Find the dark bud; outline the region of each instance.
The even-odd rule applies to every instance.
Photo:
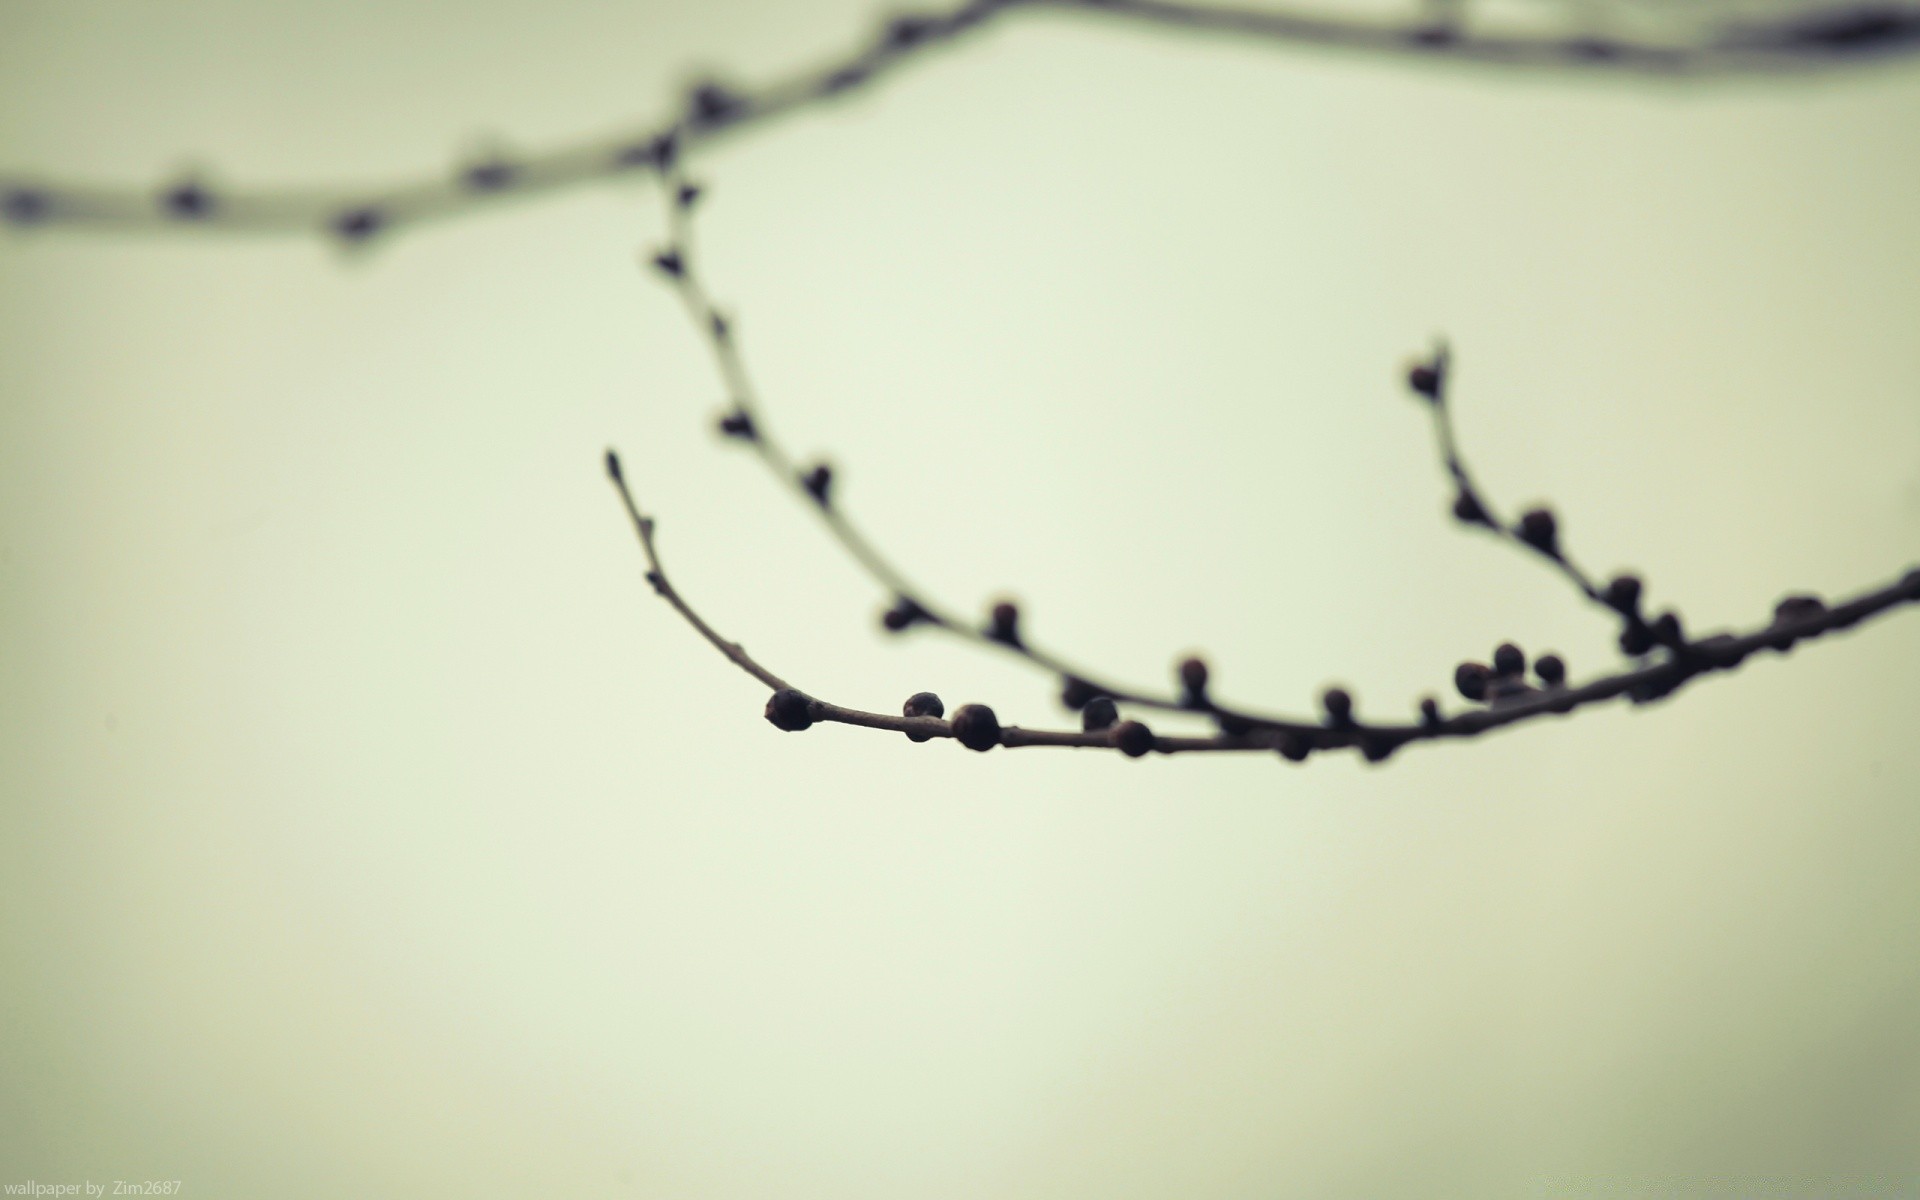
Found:
[[[823,508],[828,506],[830,489],[832,482],[832,469],[826,464],[822,463],[815,466],[801,476],[800,482],[809,495]]]
[[[1214,717],[1215,723],[1222,733],[1230,737],[1243,737],[1250,733],[1254,727],[1253,723],[1246,718],[1227,713],[1215,713]]]
[[[989,638],[997,642],[1016,647],[1021,645],[1019,629],[1019,611],[1016,605],[1008,601],[1002,601],[993,605],[986,633]]]
[[[517,178],[518,170],[513,164],[498,160],[492,160],[470,166],[463,174],[463,183],[473,191],[492,191],[508,187]]]
[[[1278,753],[1287,761],[1298,763],[1305,761],[1313,749],[1309,739],[1297,733],[1289,733],[1282,738],[1278,746]]]
[[[1490,528],[1494,527],[1494,522],[1475,493],[1463,488],[1456,497],[1452,511],[1455,518],[1463,523],[1483,525]]]
[[[17,224],[31,224],[44,219],[49,213],[51,206],[48,196],[43,192],[31,189],[20,188],[7,190],[0,198],[0,212],[7,221]]]
[[[728,319],[716,311],[709,314],[709,327],[714,338],[719,341],[727,341],[731,335],[731,330]]]
[[[781,689],[773,693],[766,704],[765,713],[766,719],[778,728],[787,731],[801,731],[810,727],[814,719],[814,703],[808,696],[794,689]]]
[[[1655,643],[1653,630],[1636,616],[1623,630],[1619,638],[1619,644],[1622,652],[1631,657],[1638,657],[1649,652]]]
[[[982,752],[988,751],[999,744],[1001,728],[992,709],[984,705],[968,704],[960,707],[955,713],[951,721],[951,727],[955,738],[968,748]]]
[[[169,214],[180,219],[193,220],[205,218],[212,214],[215,204],[213,196],[197,183],[187,182],[176,186],[162,194],[161,203]]]
[[[903,715],[907,717],[943,717],[945,712],[944,705],[937,694],[922,691],[914,694],[907,699],[903,706]]]
[[[617,483],[623,482],[623,474],[621,464],[616,452],[610,448],[605,452],[605,465],[610,478]]]
[[[1456,688],[1463,697],[1474,702],[1482,702],[1486,698],[1488,685],[1493,673],[1489,666],[1467,660],[1456,667],[1454,678]]]
[[[379,232],[385,224],[385,218],[380,210],[368,207],[348,210],[335,217],[332,223],[333,232],[344,240],[352,242],[364,241]]]
[[[916,624],[930,620],[930,616],[922,606],[907,597],[901,597],[882,615],[882,625],[890,632],[901,632]]]
[[[1416,394],[1435,404],[1443,402],[1446,379],[1446,357],[1443,351],[1435,353],[1429,360],[1416,363],[1408,368],[1406,379],[1408,387]]]
[[[1130,719],[1113,726],[1111,734],[1113,745],[1128,757],[1137,758],[1144,756],[1153,750],[1155,742],[1154,735],[1145,723]]]
[[[1685,643],[1683,626],[1677,613],[1669,610],[1660,614],[1651,625],[1651,633],[1656,642],[1676,650],[1682,648]]]
[[[673,247],[658,252],[652,259],[653,266],[664,275],[676,280],[683,279],[686,273],[685,263],[679,251]]]
[[[884,39],[887,45],[896,49],[908,48],[924,40],[931,31],[933,23],[925,18],[911,15],[897,17],[889,22],[884,33]]]
[[[1061,695],[1061,703],[1072,712],[1084,709],[1086,705],[1100,694],[1090,683],[1073,677],[1068,677],[1063,680]]]
[[[1493,656],[1493,669],[1496,676],[1517,677],[1524,673],[1526,664],[1525,655],[1517,645],[1509,642],[1502,644],[1495,649]]]
[[[736,410],[721,417],[718,423],[718,429],[725,436],[751,441],[757,437],[757,430],[750,415],[742,410]]]
[[[691,209],[703,193],[700,185],[692,183],[682,183],[677,190],[675,197],[676,203],[682,210]]]
[[[1353,726],[1353,701],[1350,693],[1343,688],[1333,687],[1326,690],[1321,697],[1323,707],[1328,725],[1335,728],[1347,728]]]
[[[1636,575],[1622,574],[1613,578],[1606,587],[1603,597],[1606,603],[1624,616],[1633,617],[1638,614],[1642,595],[1642,582]]]
[[[1549,688],[1561,687],[1566,681],[1566,667],[1563,659],[1558,655],[1549,653],[1539,657],[1534,664],[1536,674],[1543,685]]]
[[[908,697],[903,706],[902,715],[910,718],[923,717],[939,718],[944,715],[944,704],[936,694],[929,692],[920,692]],[[926,742],[931,735],[923,733],[907,732],[909,739],[915,742]]]
[[[689,113],[697,123],[710,125],[726,122],[743,114],[745,107],[743,99],[731,90],[716,82],[709,81],[696,86],[689,95]]]
[[[1366,761],[1372,764],[1377,764],[1386,761],[1398,747],[1398,743],[1391,738],[1376,736],[1363,738],[1358,745]]]
[[[1096,696],[1087,702],[1082,711],[1083,731],[1094,732],[1110,728],[1118,721],[1118,711],[1115,701],[1109,696]]]
[[[1826,611],[1826,606],[1819,597],[1807,594],[1792,595],[1782,599],[1776,606],[1774,617],[1775,623],[1791,623],[1818,616]]]
[[[1209,670],[1207,664],[1197,656],[1191,656],[1178,663],[1178,673],[1184,692],[1183,702],[1186,706],[1198,708],[1207,706],[1206,690],[1209,679]]]
[[[1437,701],[1433,696],[1422,697],[1419,707],[1421,726],[1430,728],[1439,725],[1442,721],[1442,715]]]
[[[1521,541],[1549,557],[1558,558],[1560,553],[1557,541],[1557,523],[1554,514],[1546,508],[1535,508],[1523,514],[1514,531]]]

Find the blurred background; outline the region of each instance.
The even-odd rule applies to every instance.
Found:
[[[658,194],[638,179],[485,210],[346,256],[315,240],[29,231],[0,239],[0,1164],[6,1182],[181,1180],[189,1197],[575,1193],[651,1197],[1808,1195],[1920,1193],[1920,614],[1901,614],[1634,711],[1625,705],[1366,764],[964,749],[838,727],[782,735],[760,719],[763,694],[656,601],[599,457],[619,447],[682,591],[777,672],[834,701],[887,710],[923,687],[1026,724],[1063,724],[1050,681],[933,637],[886,638],[879,595],[754,461],[712,435],[721,388],[672,297],[639,264],[663,233]],[[1393,719],[1502,638],[1566,655],[1577,678],[1612,664],[1611,629],[1535,563],[1451,525],[1423,414],[1398,382],[1408,356],[1452,339],[1461,436],[1493,498],[1555,503],[1570,547],[1597,572],[1633,567],[1698,630],[1758,623],[1789,590],[1836,595],[1889,580],[1920,560],[1920,68],[1702,84],[1498,72],[1317,54],[1040,12],[1015,17],[874,87],[701,153],[703,270],[737,321],[772,420],[797,451],[832,456],[845,501],[929,590],[963,608],[1017,595],[1036,638],[1143,685],[1203,650],[1222,698],[1302,713],[1334,681]],[[883,16],[864,0],[334,5],[12,1],[0,6],[0,164],[63,179],[369,184],[655,120],[704,71],[761,81],[865,39]]]

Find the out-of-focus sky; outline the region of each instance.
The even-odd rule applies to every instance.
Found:
[[[188,1197],[533,1194],[665,1197],[1811,1195],[1920,1188],[1920,613],[1902,614],[1637,711],[1622,707],[1365,764],[962,750],[837,727],[782,735],[759,718],[763,696],[656,601],[598,459],[620,446],[684,592],[778,672],[836,701],[885,709],[923,687],[1028,724],[1061,723],[1048,681],[932,638],[885,639],[878,594],[750,460],[710,435],[722,399],[701,345],[636,256],[661,236],[654,193],[634,182],[489,209],[346,260],[309,241],[42,233],[0,239],[0,1171],[6,1182],[182,1180]],[[1756,622],[1786,592],[1877,585],[1920,559],[1920,69],[1698,86],[1495,74],[1339,58],[1033,13],[849,98],[703,154],[703,254],[784,436],[839,463],[844,498],[932,591],[965,607],[1011,592],[1055,647],[1145,683],[1200,648],[1224,697],[1302,712],[1335,680],[1390,717],[1506,637],[1592,673],[1612,663],[1607,626],[1538,566],[1449,524],[1424,422],[1397,373],[1438,332],[1454,341],[1461,433],[1493,496],[1557,504],[1569,545],[1600,572],[1632,566],[1697,629]],[[0,164],[86,179],[153,180],[198,164],[216,184],[375,181],[654,119],[706,68],[752,82],[849,45],[880,17],[863,3],[266,5],[12,2],[0,8]]]

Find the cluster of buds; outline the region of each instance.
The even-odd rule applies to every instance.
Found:
[[[1532,664],[1538,687],[1527,681],[1527,655],[1516,643],[1507,642],[1495,647],[1490,664],[1470,660],[1461,662],[1455,669],[1454,680],[1456,690],[1467,700],[1496,706],[1512,703],[1543,690],[1555,690],[1565,686],[1567,674],[1565,662],[1557,653],[1541,654]],[[1435,721],[1423,703],[1422,712],[1423,722],[1431,725]]]

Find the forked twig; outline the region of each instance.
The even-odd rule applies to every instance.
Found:
[[[1510,526],[1498,519],[1459,451],[1448,404],[1449,352],[1444,345],[1408,371],[1407,385],[1430,406],[1440,460],[1456,491],[1453,515],[1466,525],[1485,529],[1556,568],[1582,595],[1619,619],[1621,647],[1636,663],[1573,687],[1558,655],[1542,655],[1532,666],[1538,683],[1528,683],[1526,655],[1511,643],[1497,648],[1491,665],[1463,661],[1455,670],[1455,686],[1476,707],[1445,716],[1432,696],[1421,699],[1417,723],[1362,721],[1350,694],[1339,687],[1324,691],[1320,719],[1275,716],[1217,704],[1210,694],[1208,665],[1194,657],[1177,664],[1178,691],[1162,693],[1115,685],[1030,640],[1012,603],[995,604],[984,624],[969,623],[916,587],[857,525],[836,497],[832,469],[823,463],[803,468],[772,433],[750,381],[733,327],[715,304],[694,266],[691,218],[702,191],[682,174],[675,139],[668,137],[658,160],[668,198],[669,243],[652,257],[653,265],[670,283],[711,350],[733,407],[719,421],[722,433],[751,447],[764,465],[814,509],[838,544],[893,598],[883,623],[897,633],[922,624],[975,644],[998,649],[1060,680],[1063,704],[1083,712],[1082,732],[1003,729],[986,706],[965,705],[951,721],[940,721],[937,697],[918,692],[898,718],[835,706],[792,688],[713,632],[667,583],[652,546],[650,521],[633,506],[611,453],[608,462],[641,537],[654,586],[707,640],[776,692],[768,702],[767,719],[791,731],[825,720],[905,732],[916,740],[948,735],[979,751],[1005,744],[1115,747],[1132,756],[1206,750],[1274,750],[1297,762],[1320,750],[1353,747],[1376,763],[1413,742],[1467,737],[1622,696],[1640,704],[1663,698],[1700,676],[1734,669],[1760,650],[1786,652],[1798,643],[1846,628],[1920,598],[1920,568],[1833,606],[1805,594],[1781,600],[1769,623],[1747,632],[1691,639],[1671,609],[1650,620],[1642,614],[1640,581],[1624,574],[1601,587],[1576,566],[1561,544],[1557,521],[1549,508],[1531,509]],[[1157,736],[1138,719],[1120,720],[1123,708],[1201,713],[1219,728],[1213,736]]]

